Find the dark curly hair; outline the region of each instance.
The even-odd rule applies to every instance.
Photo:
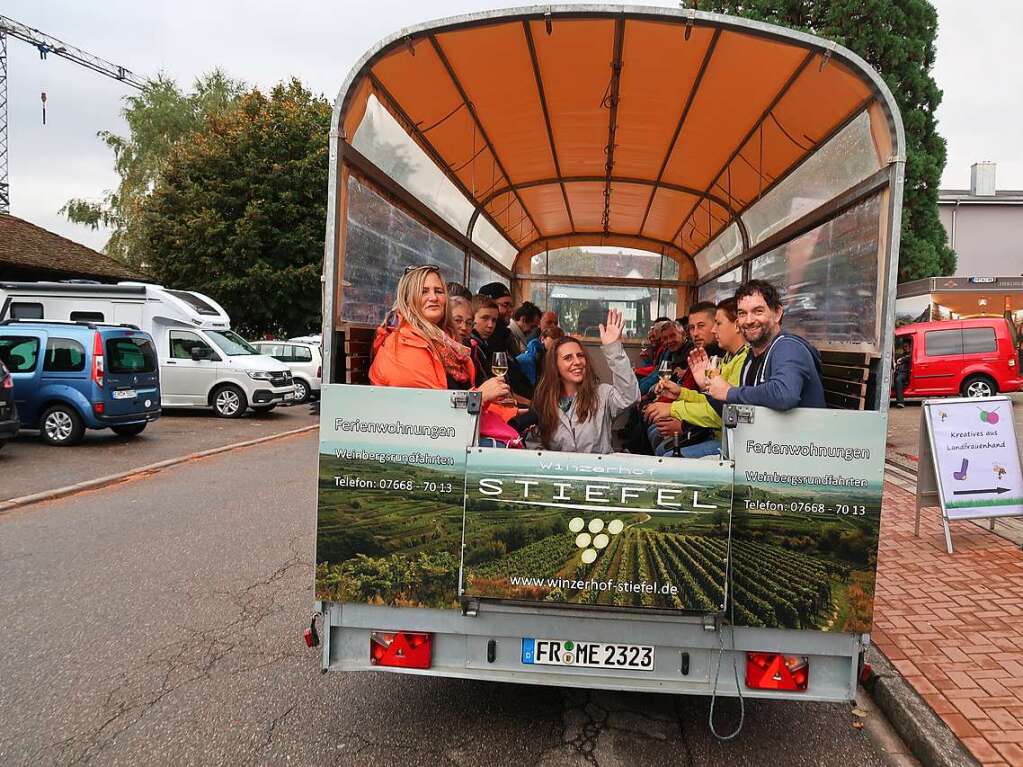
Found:
[[[753,279],[742,284],[737,290],[734,297],[737,302],[743,298],[752,296],[759,293],[764,299],[769,308],[775,311],[783,308],[779,293],[775,287],[770,283],[763,280]]]

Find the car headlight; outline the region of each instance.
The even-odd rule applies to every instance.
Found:
[[[248,376],[253,379],[271,381],[271,373],[263,371],[247,371]]]

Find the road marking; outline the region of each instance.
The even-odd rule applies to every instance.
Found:
[[[105,487],[144,474],[154,474],[173,466],[219,454],[257,445],[280,439],[305,433],[318,429],[318,423],[280,433],[218,447],[165,460],[103,477],[0,502],[0,514],[9,511],[31,505]]]

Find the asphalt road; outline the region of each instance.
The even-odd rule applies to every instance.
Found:
[[[311,415],[309,404],[289,407],[279,407],[267,414],[257,414],[251,411],[237,419],[217,418],[211,411],[178,409],[165,411],[160,419],[150,424],[142,434],[134,438],[119,437],[110,430],[87,431],[82,443],[74,447],[58,448],[47,445],[35,432],[23,431],[0,451],[0,501],[32,494],[118,473],[165,460],[221,446],[250,440],[318,423],[318,417]]]
[[[717,743],[707,730],[707,699],[564,690],[383,674],[319,674],[318,656],[300,639],[312,607],[315,436],[311,433],[188,463],[134,481],[0,515],[0,764],[292,764],[623,765],[832,765],[864,767],[896,763],[867,730],[854,730],[850,705],[748,703],[743,733],[732,742]],[[736,721],[736,702],[719,705],[719,728],[729,731]]]

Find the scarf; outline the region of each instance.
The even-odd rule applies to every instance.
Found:
[[[441,342],[434,344],[446,372],[449,377],[460,384],[472,386],[473,382],[470,379],[469,365],[470,357],[470,350],[445,334]]]

